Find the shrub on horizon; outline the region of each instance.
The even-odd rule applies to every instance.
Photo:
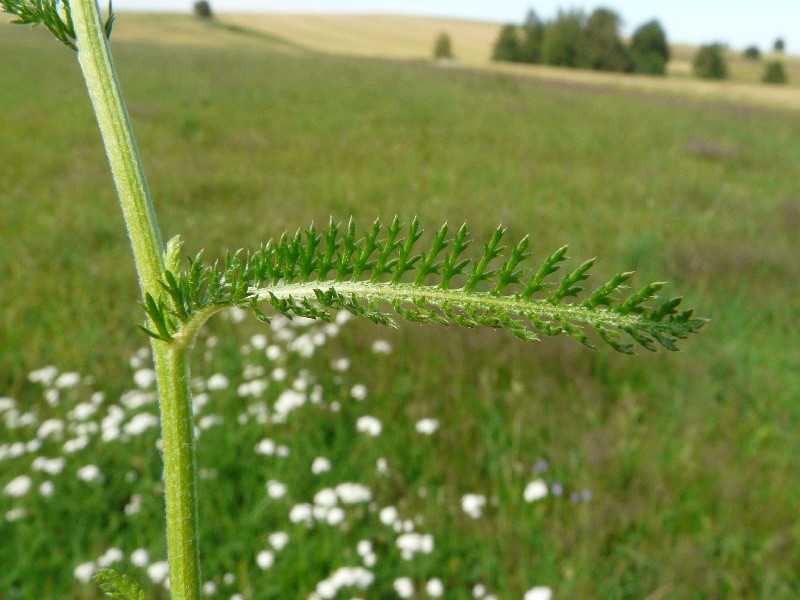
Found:
[[[787,76],[782,62],[778,61],[772,61],[767,63],[761,81],[768,84],[785,84],[787,81]]]
[[[452,46],[450,38],[446,32],[442,32],[437,36],[434,47],[434,58],[438,60],[445,60],[454,58],[452,50]]]
[[[199,0],[194,3],[193,10],[194,14],[199,18],[204,19],[209,19],[213,18],[213,12],[211,8],[210,3],[206,0]]]
[[[656,75],[663,75],[666,71],[666,65],[670,58],[670,51],[667,41],[665,32],[658,21],[652,20],[640,26],[634,33],[631,39],[629,49],[633,65],[633,71],[637,73]]]
[[[698,78],[721,80],[728,78],[728,73],[726,61],[723,52],[723,45],[716,43],[713,44],[701,46],[696,55],[693,62],[693,72]]]

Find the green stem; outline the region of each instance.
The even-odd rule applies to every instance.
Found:
[[[161,291],[159,283],[164,271],[164,250],[155,214],[127,112],[124,103],[95,0],[71,0],[70,5],[77,38],[78,57],[102,135],[131,244],[141,291],[159,298]],[[154,340],[152,344],[157,380],[162,431],[166,509],[168,556],[172,600],[198,600],[200,596],[200,580],[196,484],[191,396],[189,386],[188,345],[174,345]]]

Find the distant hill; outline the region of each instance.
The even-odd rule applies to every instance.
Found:
[[[114,40],[143,43],[199,45],[231,45],[285,52],[315,52],[395,60],[431,60],[435,38],[443,31],[450,36],[457,66],[569,84],[614,87],[654,93],[700,97],[735,102],[800,109],[800,58],[793,56],[765,54],[760,61],[747,60],[737,51],[728,52],[730,79],[724,82],[702,81],[691,76],[691,64],[696,48],[688,45],[672,44],[673,60],[668,63],[668,77],[635,76],[532,65],[490,62],[489,57],[502,24],[486,22],[416,16],[385,15],[261,14],[220,14],[213,22],[202,22],[188,15],[127,13],[116,22]],[[770,86],[759,83],[767,60],[783,60],[790,82],[785,86]]]

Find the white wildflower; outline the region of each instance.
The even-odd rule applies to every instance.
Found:
[[[354,316],[349,312],[345,310],[340,310],[337,314],[335,318],[335,323],[341,326],[354,318]]]
[[[429,554],[433,551],[434,543],[433,535],[427,534],[423,535],[418,533],[406,533],[396,538],[396,544],[404,559],[409,560],[413,555],[418,553]]]
[[[142,548],[138,548],[132,552],[130,556],[130,560],[133,565],[138,567],[143,568],[147,566],[149,562],[149,554],[146,549]]]
[[[15,408],[15,403],[14,399],[7,397],[0,397],[0,413]]]
[[[305,404],[306,400],[306,395],[293,389],[285,389],[279,396],[274,405],[274,411],[280,415],[286,416],[293,410]]]
[[[350,396],[359,401],[365,400],[367,395],[367,389],[365,385],[361,384],[356,384],[351,388],[350,392]]]
[[[78,421],[84,421],[93,415],[97,410],[97,406],[89,402],[77,404],[68,414],[70,419]]]
[[[64,428],[64,422],[58,419],[47,419],[38,427],[36,435],[38,439],[45,439],[55,434],[60,434]]]
[[[167,578],[169,571],[168,561],[159,561],[148,566],[147,571],[148,576],[153,583],[158,584],[164,583]]]
[[[356,548],[358,554],[363,557],[364,556],[373,553],[373,546],[371,540],[360,540],[357,545]]]
[[[259,379],[248,381],[241,384],[237,387],[237,394],[241,397],[258,397],[262,395],[269,385],[265,380]]]
[[[204,415],[199,419],[197,425],[200,430],[205,430],[209,429],[214,426],[221,425],[223,422],[223,418],[219,415],[212,415]]]
[[[146,392],[139,390],[132,390],[122,394],[120,398],[120,403],[128,410],[132,411],[151,403],[155,402],[157,396],[152,392]]]
[[[318,457],[313,460],[311,467],[312,474],[318,475],[322,473],[327,472],[331,470],[331,462],[327,458],[323,457]]]
[[[51,385],[58,373],[56,366],[47,366],[33,371],[28,374],[28,380],[33,383],[40,383],[46,386]]]
[[[211,580],[204,582],[202,588],[203,594],[207,596],[212,596],[216,594],[217,590],[217,586],[215,582]]]
[[[89,583],[92,577],[97,570],[97,566],[92,562],[85,562],[87,563],[82,563],[76,566],[74,570],[74,577],[83,583]]]
[[[256,557],[256,562],[260,569],[265,570],[270,569],[273,565],[275,560],[275,556],[273,552],[269,550],[262,550]]]
[[[398,510],[393,506],[387,506],[382,509],[379,513],[379,519],[384,525],[391,526],[397,521],[398,517]]]
[[[145,431],[152,428],[158,428],[159,422],[158,418],[154,415],[150,413],[138,413],[122,428],[126,434],[135,436],[140,435]]]
[[[5,518],[7,522],[12,522],[20,520],[24,518],[27,514],[26,510],[22,507],[18,507],[5,512]]]
[[[262,334],[258,334],[251,337],[250,342],[251,346],[256,349],[264,349],[267,344],[267,336]]]
[[[331,362],[331,366],[332,370],[336,371],[343,372],[349,369],[351,363],[349,359],[345,357],[340,358],[336,359]]]
[[[345,504],[368,503],[372,498],[370,489],[361,484],[345,482],[340,484],[336,488],[336,493],[340,500]]]
[[[280,551],[288,544],[289,540],[289,536],[286,532],[278,531],[270,534],[268,538],[269,544],[273,547],[275,551]]]
[[[524,596],[524,600],[551,600],[553,594],[551,588],[544,586],[536,586],[526,592]]]
[[[426,584],[426,592],[429,596],[434,597],[442,597],[444,590],[443,584],[441,580],[437,578],[431,578]]]
[[[268,346],[265,350],[265,355],[269,361],[275,361],[279,359],[283,353],[280,347],[274,344]]]
[[[410,578],[406,577],[402,577],[397,579],[393,582],[394,589],[400,598],[409,598],[413,595],[414,591],[413,583]]]
[[[153,386],[156,381],[156,375],[155,370],[144,368],[136,371],[133,376],[134,382],[140,389],[147,389]]]
[[[337,495],[335,491],[331,488],[324,488],[315,494],[314,499],[314,504],[318,506],[326,507],[331,507],[336,505],[337,501]]]
[[[416,422],[415,428],[418,433],[425,435],[432,435],[438,429],[440,424],[437,419],[430,418],[426,418],[420,420]]]
[[[34,459],[31,465],[32,470],[44,472],[51,475],[56,475],[62,472],[66,462],[63,457],[56,457],[51,459],[41,456]]]
[[[379,474],[384,474],[388,473],[389,468],[388,467],[388,461],[383,457],[379,457],[376,462],[376,469]]]
[[[477,599],[483,598],[486,594],[486,587],[482,584],[476,584],[473,588],[472,593],[473,597]]]
[[[315,350],[315,344],[312,336],[306,333],[299,336],[289,344],[288,349],[300,355],[301,357],[308,358],[312,356]]]
[[[482,512],[486,504],[486,496],[475,494],[465,494],[461,499],[461,505],[464,512],[474,519],[476,519],[482,516]]]
[[[115,563],[120,561],[124,559],[124,554],[121,549],[115,547],[111,547],[102,555],[97,559],[97,565],[104,568],[110,566]]]
[[[21,497],[28,493],[32,485],[32,479],[28,476],[24,475],[20,475],[10,481],[4,488],[4,494],[13,497]]]
[[[523,493],[524,500],[529,503],[542,499],[548,495],[548,486],[544,481],[539,479],[528,483]]]
[[[277,499],[281,498],[285,496],[287,492],[287,486],[283,483],[275,480],[271,480],[266,483],[267,493],[270,498]]]
[[[386,340],[375,340],[372,345],[372,352],[376,354],[390,354],[392,350],[391,344]]]
[[[267,438],[262,440],[257,444],[254,451],[258,454],[270,456],[275,454],[276,445],[274,441]]]
[[[61,389],[75,387],[80,381],[80,374],[73,372],[66,372],[59,375],[55,380],[55,387]]]
[[[225,375],[220,373],[216,373],[209,378],[206,383],[207,390],[218,390],[227,388],[229,384],[229,380]]]
[[[135,493],[131,497],[129,502],[125,505],[124,509],[124,513],[129,516],[136,514],[142,509],[143,498],[141,494]]]
[[[275,450],[276,456],[277,456],[281,458],[285,458],[289,456],[290,452],[290,449],[285,445],[280,445],[276,447],[276,452]]]
[[[306,523],[311,525],[313,510],[311,505],[306,503],[299,504],[292,507],[289,513],[289,520],[293,523],[307,522]]]
[[[345,517],[345,512],[343,508],[337,506],[331,508],[327,511],[325,519],[328,525],[333,526],[337,525],[344,521]]]
[[[102,473],[98,466],[90,464],[80,468],[76,473],[76,476],[80,479],[86,482],[98,482],[102,481],[103,477]]]
[[[52,388],[44,390],[43,396],[45,400],[50,406],[54,407],[58,404],[60,397],[59,390]]]
[[[375,417],[365,415],[358,418],[356,425],[357,431],[368,434],[373,437],[380,435],[382,428],[381,422]]]
[[[50,481],[45,481],[40,484],[39,488],[39,492],[42,496],[47,497],[51,497],[54,493],[54,484]]]

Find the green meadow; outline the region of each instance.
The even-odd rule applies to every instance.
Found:
[[[800,262],[800,111],[586,83],[402,61],[321,54],[267,34],[195,24],[187,17],[119,15],[112,47],[165,239],[180,232],[188,253],[217,257],[312,223],[418,217],[429,233],[444,223],[467,223],[478,240],[503,224],[511,241],[530,233],[535,258],[569,243],[572,266],[597,255],[593,285],[620,271],[636,269],[636,284],[667,280],[664,295],[679,295],[710,323],[677,352],[620,356],[606,346],[595,352],[561,337],[527,344],[505,333],[404,324],[397,330],[344,321],[338,327],[216,318],[192,354],[198,417],[203,580],[210,598],[307,598],[340,567],[363,565],[375,576],[368,589],[344,588],[337,597],[396,598],[398,577],[410,577],[415,598],[435,597],[429,580],[441,580],[445,598],[477,598],[475,585],[500,598],[522,598],[533,586],[548,586],[556,598],[800,598]],[[141,414],[158,414],[145,375],[147,338],[136,326],[143,318],[128,243],[100,139],[74,55],[41,32],[3,24],[0,33],[0,424],[0,599],[100,598],[75,569],[118,547],[124,555],[113,566],[141,580],[150,599],[168,597],[153,565],[165,559],[158,433]],[[339,510],[298,517],[323,489],[337,490]],[[305,400],[282,420],[267,418],[289,388]],[[431,536],[433,543],[405,553],[398,541],[405,532]],[[529,502],[523,493],[534,480],[546,483],[547,495]],[[343,483],[366,486],[370,498],[346,499]],[[485,499],[476,516],[463,509],[468,493]],[[48,364],[81,380],[40,374]],[[422,418],[439,422],[431,434],[416,430]],[[65,459],[49,473],[36,458]],[[329,459],[329,470],[311,469],[317,458]],[[286,532],[286,547],[269,536]]]

